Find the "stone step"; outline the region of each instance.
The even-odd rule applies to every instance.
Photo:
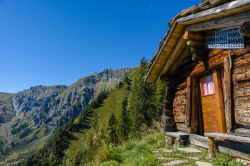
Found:
[[[196,164],[199,166],[213,166],[211,163],[199,161],[196,161]]]
[[[190,153],[194,153],[203,152],[195,148],[191,148],[189,147],[187,148],[177,148],[178,150]]]
[[[162,166],[170,166],[183,163],[188,162],[187,160],[173,160],[175,161],[171,161],[167,163],[162,163]]]

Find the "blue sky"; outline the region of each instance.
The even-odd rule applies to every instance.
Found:
[[[0,0],[0,92],[9,92],[14,93],[38,85],[70,85],[82,77],[95,72],[100,72],[106,68],[113,69],[136,66],[139,64],[140,59],[144,56],[149,60],[157,49],[160,41],[168,29],[167,22],[182,10],[189,7],[200,3],[200,0],[178,0],[174,1],[162,0]]]

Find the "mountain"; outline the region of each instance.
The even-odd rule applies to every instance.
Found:
[[[99,145],[103,143],[106,136],[107,124],[112,113],[117,119],[120,118],[123,103],[126,98],[128,99],[131,94],[132,83],[135,78],[138,74],[138,70],[136,70],[130,74],[127,79],[126,79],[108,93],[100,93],[95,99],[91,101],[90,105],[86,108],[78,115],[73,119],[72,119],[62,128],[54,132],[50,140],[39,152],[33,155],[27,160],[22,165],[83,165],[88,161],[90,162],[93,158],[98,147],[96,146],[90,147],[91,144]],[[101,159],[107,154],[101,154]],[[85,162],[80,164],[80,160]]]
[[[11,99],[13,95],[13,94],[8,93],[4,93],[0,92],[0,124],[8,122],[15,116],[15,112],[13,108],[12,110]]]
[[[72,117],[78,115],[80,111],[87,107],[90,102],[102,91],[110,91],[115,88],[118,87],[120,82],[137,68],[133,67],[131,68],[126,68],[114,70],[110,69],[106,69],[102,72],[98,73],[94,73],[91,75],[80,79],[70,86],[59,85],[55,86],[42,86],[40,85],[14,94],[4,93],[0,93],[0,129],[1,127],[0,136],[0,165],[4,163],[10,163],[14,164],[23,159],[28,155],[36,151],[45,143],[51,133],[59,126],[64,124]]]

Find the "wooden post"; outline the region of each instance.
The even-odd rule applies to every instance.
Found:
[[[186,109],[186,113],[185,124],[188,126],[190,126],[191,116],[191,108],[192,104],[191,102],[192,100],[191,85],[192,87],[191,78],[190,76],[188,77],[187,78],[187,100]]]
[[[198,130],[198,104],[199,106],[198,102],[200,94],[198,92],[198,87],[199,89],[198,84],[199,86],[197,78],[192,78],[192,90],[191,94],[192,98],[191,103],[191,133],[193,134],[197,134]]]
[[[224,98],[225,112],[226,124],[226,128],[230,130],[232,129],[232,117],[231,106],[232,108],[231,103],[231,74],[230,61],[228,57],[224,62],[224,84],[225,94]]]
[[[172,137],[167,136],[167,145],[169,146],[173,146],[174,142],[174,138]]]
[[[209,156],[207,157],[211,158],[214,158],[215,156],[215,142],[214,137],[208,137],[209,141]]]

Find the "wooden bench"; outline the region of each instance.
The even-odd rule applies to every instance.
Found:
[[[215,158],[215,142],[214,138],[218,138],[225,139],[237,142],[243,143],[250,144],[250,137],[246,137],[233,135],[220,133],[205,133],[204,135],[208,137],[209,141],[209,157],[213,158],[214,156]]]
[[[188,133],[180,132],[166,132],[165,135],[166,133],[167,142],[168,146],[173,146],[174,142],[177,147],[184,144],[182,143],[189,139],[189,135]]]

